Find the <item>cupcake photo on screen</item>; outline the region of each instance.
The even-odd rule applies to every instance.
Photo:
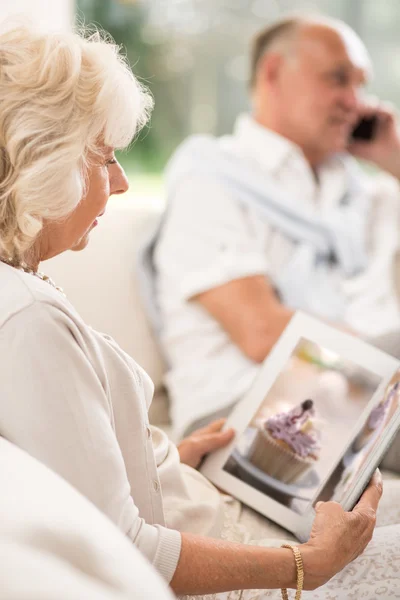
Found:
[[[315,422],[315,410],[313,401],[308,399],[287,412],[281,412],[258,423],[257,433],[249,449],[247,458],[254,465],[270,476],[280,480],[285,483],[293,483],[314,466],[319,457],[321,447],[320,435]]]
[[[260,376],[238,408],[245,420],[244,425],[223,465],[223,471],[235,480],[232,485],[239,485],[244,500],[256,491],[257,507],[262,505],[262,494],[299,514],[307,512],[316,498],[324,491],[323,501],[331,499],[342,475],[353,477],[350,462],[354,463],[359,454],[353,447],[355,442],[368,451],[380,434],[391,414],[400,403],[400,370],[378,399],[373,399],[383,381],[380,375],[343,356],[337,350],[301,336],[294,347],[288,348],[287,356],[282,360],[275,376],[265,367],[265,388]],[[246,417],[244,407],[247,401],[251,407]],[[385,402],[377,404],[383,397]]]

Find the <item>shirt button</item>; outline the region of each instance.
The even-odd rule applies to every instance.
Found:
[[[155,492],[158,492],[159,490],[159,485],[158,481],[154,480],[153,483],[153,487]]]
[[[150,439],[151,439],[151,430],[148,426],[146,429],[147,438]]]

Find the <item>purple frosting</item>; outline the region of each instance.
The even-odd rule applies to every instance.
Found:
[[[370,430],[374,431],[380,426],[384,419],[391,404],[393,398],[396,394],[399,387],[398,381],[391,389],[390,393],[388,393],[385,401],[377,405],[372,411],[369,417],[367,425]]]
[[[276,439],[286,442],[293,450],[298,455],[303,458],[316,453],[320,450],[321,446],[318,434],[315,430],[306,432],[300,431],[311,417],[315,415],[315,411],[312,400],[307,400],[288,412],[284,413],[280,413],[267,419],[264,424],[265,429]]]

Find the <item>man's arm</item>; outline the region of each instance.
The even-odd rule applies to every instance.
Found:
[[[294,312],[280,303],[268,279],[262,275],[256,275],[230,281],[217,287],[194,296],[192,300],[198,301],[220,324],[232,340],[238,346],[247,357],[256,362],[261,363],[266,357],[292,317]]]

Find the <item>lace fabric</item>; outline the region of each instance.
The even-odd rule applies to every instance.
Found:
[[[384,492],[380,505],[374,537],[364,553],[326,584],[317,590],[303,592],[304,600],[375,600],[400,599],[400,480],[384,481]],[[222,539],[248,544],[272,547],[278,547],[283,543],[292,543],[296,540],[285,530],[228,496],[224,496],[224,523]],[[183,596],[180,600],[281,600],[281,593],[279,589],[273,590],[242,590],[199,596]]]

